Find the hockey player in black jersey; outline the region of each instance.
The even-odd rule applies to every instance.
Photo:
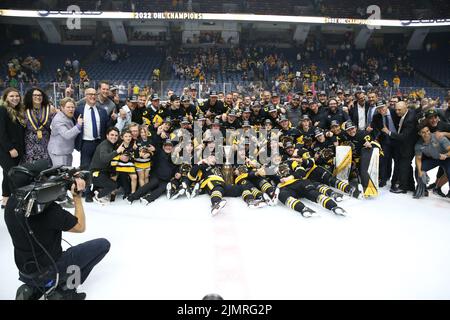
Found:
[[[300,213],[305,217],[310,217],[316,214],[312,209],[305,206],[298,198],[306,198],[321,205],[327,209],[338,215],[346,215],[345,210],[338,206],[334,200],[325,194],[323,194],[327,191],[322,188],[317,189],[316,185],[306,177],[306,170],[300,165],[298,161],[293,160],[289,160],[281,163],[278,167],[279,184],[280,192],[278,198],[280,201],[290,208]]]
[[[359,197],[360,193],[357,187],[351,186],[346,182],[339,179],[335,177],[327,170],[323,167],[316,164],[314,158],[312,158],[308,150],[303,148],[294,149],[288,145],[285,151],[288,156],[290,155],[290,157],[285,157],[285,159],[296,160],[305,170],[305,177],[313,181],[328,185],[340,190],[341,191],[354,197],[357,198]]]

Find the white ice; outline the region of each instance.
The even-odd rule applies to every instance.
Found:
[[[87,231],[83,234],[64,233],[64,238],[74,245],[93,238],[103,237],[111,241],[111,251],[95,268],[80,290],[86,292],[88,299],[198,299],[209,293],[218,293],[226,299],[450,299],[450,200],[433,195],[419,200],[413,199],[411,194],[394,195],[384,188],[376,200],[357,200],[346,197],[341,204],[349,213],[349,217],[339,217],[307,201],[305,203],[320,212],[320,217],[307,219],[281,205],[259,209],[248,209],[240,198],[228,198],[228,204],[217,217],[210,216],[209,196],[203,195],[191,200],[186,199],[168,200],[164,197],[147,206],[137,203],[130,206],[120,198],[112,205],[102,207],[96,204],[85,204]],[[0,299],[14,299],[16,290],[20,284],[13,256],[13,247],[3,218],[0,222]]]

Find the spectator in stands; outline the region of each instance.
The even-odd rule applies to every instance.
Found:
[[[26,126],[25,135],[25,157],[21,160],[25,163],[33,162],[37,160],[44,159],[50,160],[47,148],[50,137],[50,125],[56,110],[54,107],[50,106],[49,100],[47,94],[42,90],[38,88],[34,88],[27,91],[24,98]]]
[[[74,115],[76,104],[72,98],[63,98],[60,103],[60,111],[54,117],[51,123],[51,133],[48,148],[48,152],[52,161],[52,166],[72,166],[73,157],[72,156],[75,146],[75,140],[81,131],[83,124],[83,118],[81,114],[78,117],[74,125]]]
[[[393,89],[395,90],[399,90],[400,84],[400,77],[398,75],[395,75],[394,79],[393,77]]]
[[[8,199],[11,194],[10,184],[8,176],[8,170],[19,164],[24,155],[24,143],[25,109],[22,103],[20,94],[18,90],[14,88],[7,88],[3,93],[0,103],[0,165],[3,169],[2,190],[2,209],[6,206]]]

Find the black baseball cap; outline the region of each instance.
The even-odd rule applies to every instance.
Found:
[[[426,118],[430,118],[436,116],[438,116],[438,114],[436,110],[434,109],[430,109],[425,112],[425,116]]]
[[[330,127],[336,126],[340,126],[340,124],[338,120],[332,120],[330,124]]]
[[[318,128],[316,128],[314,132],[315,137],[317,137],[324,134],[322,129]]]
[[[345,129],[346,131],[352,129],[357,127],[353,124],[353,122],[349,120],[345,122]]]
[[[178,96],[175,94],[174,94],[170,96],[170,101],[172,102],[178,100],[180,100],[179,96]]]

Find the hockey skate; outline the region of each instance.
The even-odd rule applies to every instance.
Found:
[[[192,195],[192,189],[188,186],[185,191],[186,197],[189,199],[191,199]]]
[[[267,206],[268,204],[265,200],[261,199],[253,199],[247,203],[249,208],[253,209],[256,208],[261,208]]]
[[[197,196],[200,192],[200,184],[198,183],[197,182],[194,186],[194,187],[190,195],[191,198],[193,198]]]
[[[170,199],[175,200],[173,199],[177,199],[180,196],[184,194],[186,190],[184,188],[180,188],[180,189],[176,191],[177,190],[173,190],[173,194]]]
[[[211,213],[213,216],[217,215],[222,208],[226,205],[227,201],[224,199],[221,200],[221,201],[213,205],[211,209]]]
[[[94,191],[94,194],[93,201],[103,206],[109,204],[110,202],[110,201],[109,197],[103,197],[99,198],[98,196],[99,192],[98,191]]]
[[[334,213],[334,214],[342,216],[347,216],[347,212],[342,208],[338,206],[335,207],[330,210]]]
[[[132,205],[132,203],[137,199],[135,199],[130,195],[126,198],[126,202],[131,205]]]
[[[336,202],[340,202],[343,201],[343,195],[339,193],[335,192],[334,191],[331,195],[331,196]]]
[[[186,182],[182,182],[182,184],[181,185],[185,192],[183,193],[185,193],[187,198],[190,199],[191,197],[191,190],[189,186],[188,186]]]
[[[302,214],[303,217],[308,218],[312,217],[317,215],[315,211],[310,208],[305,206],[302,210],[301,214]]]
[[[172,184],[173,183],[169,182],[166,187],[166,193],[167,199],[171,199],[172,195],[173,197],[173,191]]]
[[[277,203],[278,205],[278,196],[280,192],[280,189],[277,187],[271,196],[272,198],[272,204],[274,207]]]
[[[151,203],[152,201],[153,203],[153,199],[151,199],[151,195],[149,194],[145,196],[140,199],[141,203],[144,203],[142,204],[147,205]]]
[[[351,196],[357,199],[362,199],[362,193],[358,188],[358,186],[351,186],[351,189],[349,193]]]

